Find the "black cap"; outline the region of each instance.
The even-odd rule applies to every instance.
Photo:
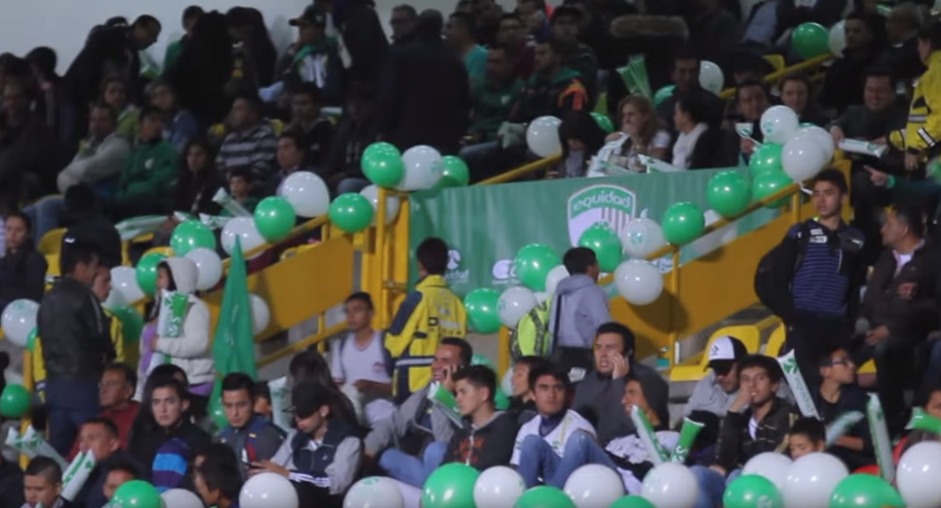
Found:
[[[314,414],[317,410],[324,406],[329,404],[329,397],[326,388],[316,381],[310,380],[306,380],[295,386],[292,390],[292,406],[286,409],[285,412],[291,412],[298,418],[307,418]]]
[[[325,27],[326,25],[326,17],[315,5],[309,5],[305,9],[300,17],[293,19],[289,22],[291,26],[305,26],[309,25]]]
[[[576,21],[580,21],[583,15],[582,11],[575,7],[571,5],[562,5],[555,8],[554,9],[550,19],[550,23],[554,23],[557,18],[563,16],[567,16],[575,18]]]
[[[110,268],[120,265],[122,260],[122,247],[120,235],[114,225],[103,217],[91,217],[68,229],[63,237],[61,249],[65,251],[75,246],[80,246],[98,253],[100,264]]]

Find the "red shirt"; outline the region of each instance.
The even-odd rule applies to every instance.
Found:
[[[99,417],[106,418],[112,421],[118,429],[120,445],[122,449],[127,449],[129,441],[131,429],[138,413],[140,408],[139,402],[135,401],[130,401],[129,403],[120,407],[106,410],[101,413]],[[77,454],[79,449],[79,436],[78,435],[66,460],[71,462]]]

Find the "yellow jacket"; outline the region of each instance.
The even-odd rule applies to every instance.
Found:
[[[409,294],[399,308],[385,337],[385,346],[394,360],[394,381],[393,386],[397,397],[402,399],[426,386],[432,379],[431,365],[437,348],[442,339],[450,337],[464,339],[466,335],[466,313],[462,302],[448,287],[445,278],[440,275],[429,275],[420,281],[413,292]]]
[[[889,141],[892,146],[900,150],[926,157],[929,150],[935,147],[941,139],[941,51],[935,51],[929,57],[927,70],[918,81],[914,89],[907,125],[904,129],[892,132],[889,137]]]

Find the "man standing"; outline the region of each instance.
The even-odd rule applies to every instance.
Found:
[[[563,5],[555,8],[550,19],[550,25],[552,38],[557,41],[562,52],[562,65],[579,73],[580,79],[585,88],[591,105],[597,97],[598,89],[597,75],[598,71],[598,59],[593,49],[579,41],[579,27],[583,14],[577,7]]]
[[[449,18],[447,29],[447,40],[462,58],[469,77],[472,88],[484,79],[486,70],[487,58],[487,50],[476,42],[474,32],[474,20],[470,14],[455,12]]]

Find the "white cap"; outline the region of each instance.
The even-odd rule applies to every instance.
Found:
[[[730,361],[738,360],[746,354],[746,350],[742,342],[736,338],[729,336],[721,336],[714,340],[709,348],[708,357],[709,362],[725,360]]]

